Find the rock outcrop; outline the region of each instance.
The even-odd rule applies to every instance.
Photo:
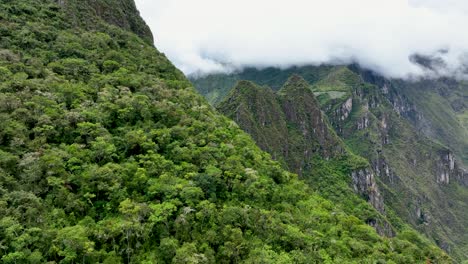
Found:
[[[449,150],[439,151],[439,159],[435,164],[435,168],[436,180],[438,184],[447,185],[454,181],[464,186],[468,186],[468,180],[467,175],[468,177],[467,171],[460,167],[453,153]]]
[[[356,192],[364,196],[369,203],[376,209],[383,214],[385,213],[383,199],[381,195],[375,179],[374,173],[369,169],[367,168],[354,171],[351,173],[353,183],[353,187]]]
[[[349,116],[352,110],[353,105],[353,101],[351,97],[345,101],[337,111],[336,113],[340,120],[342,121],[346,120]]]

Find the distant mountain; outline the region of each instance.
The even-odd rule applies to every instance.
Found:
[[[375,229],[369,226],[390,228],[385,215],[348,190],[352,187],[342,183],[349,178],[350,167],[339,161],[332,167],[321,166],[323,175],[328,176],[331,184],[317,188],[284,169],[266,153],[256,146],[254,141],[231,120],[218,113],[197,93],[183,74],[162,54],[153,47],[151,34],[138,13],[132,0],[2,0],[0,8],[0,263],[429,263],[452,263],[451,258],[430,241],[411,228],[402,224],[394,237],[379,236]],[[317,146],[329,142],[318,153],[327,153],[331,158],[341,154],[342,145],[326,124],[320,121],[323,130],[309,140],[318,140]],[[371,192],[365,188],[368,181],[362,181],[368,174],[361,172],[353,183],[362,196]],[[369,166],[365,160],[355,157],[352,164]],[[303,131],[288,128],[287,136]],[[315,102],[303,105],[319,111]],[[297,108],[298,117],[302,120],[305,112]],[[286,102],[288,109],[295,109],[294,102]],[[295,93],[295,89],[285,88],[284,93]],[[332,180],[336,176],[343,176],[343,180]],[[312,116],[307,121],[319,120]]]
[[[197,90],[213,105],[222,101],[234,85],[240,80],[248,80],[260,85],[266,85],[270,87],[274,90],[280,89],[289,77],[293,74],[297,74],[304,78],[308,83],[313,83],[326,76],[333,66],[315,66],[293,67],[286,69],[282,69],[271,67],[260,70],[253,68],[247,68],[242,71],[231,74],[222,74],[224,73],[195,76],[189,76],[189,80],[191,80]]]
[[[196,88],[211,100],[213,94],[217,94],[216,100],[212,100],[219,110],[237,122],[246,132],[250,133],[260,146],[278,160],[285,160],[272,146],[289,147],[290,141],[298,142],[299,150],[310,148],[307,153],[318,153],[329,146],[327,141],[299,139],[291,134],[281,137],[283,144],[277,144],[279,138],[266,129],[273,127],[294,127],[291,117],[286,118],[283,101],[289,101],[293,110],[318,101],[323,114],[329,122],[328,134],[336,134],[346,144],[341,148],[366,158],[376,176],[377,186],[381,191],[384,204],[390,214],[395,213],[407,223],[425,234],[459,260],[467,259],[468,193],[468,175],[464,167],[467,137],[467,130],[463,118],[466,113],[465,97],[468,87],[464,82],[451,80],[423,80],[416,82],[397,80],[389,80],[355,65],[345,66],[318,66],[296,67],[284,70],[270,68],[262,70],[250,69],[229,75],[215,74],[192,80]],[[258,109],[275,117],[262,131],[251,131],[249,123],[262,124],[263,120],[260,115],[251,114],[248,122],[242,118],[245,114],[237,114],[247,108],[256,113]],[[311,86],[297,89],[300,93],[285,93],[281,85],[291,83],[283,77],[293,74],[302,76]],[[312,134],[322,130],[323,126],[304,117],[300,122],[303,135]],[[287,158],[285,168],[297,172],[296,160],[310,159],[305,154],[298,152]],[[239,87],[247,82],[241,81],[231,89],[227,85],[242,78],[252,81],[244,93],[244,100],[239,100]],[[314,108],[303,108],[302,116],[312,115],[318,120],[322,114]],[[261,100],[256,101],[251,98],[270,98],[273,93],[279,107]],[[256,87],[254,83],[262,85],[269,84],[273,89]],[[310,174],[321,168],[310,166]],[[258,89],[269,90],[259,96]],[[213,80],[212,85],[205,85],[209,80]],[[216,84],[226,84],[218,89]],[[304,83],[295,87],[305,87]],[[328,157],[322,153],[317,156]],[[311,97],[312,92],[317,99]],[[350,172],[348,178],[353,178]]]

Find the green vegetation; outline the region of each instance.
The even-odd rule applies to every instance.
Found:
[[[468,127],[466,118],[468,110],[468,104],[466,98],[468,98],[468,86],[466,82],[455,82],[451,80],[442,79],[433,81],[422,80],[416,83],[412,83],[410,88],[408,83],[402,82],[393,82],[392,84],[398,92],[409,99],[423,115],[419,118],[415,118],[412,122],[428,136],[434,140],[442,143],[454,151],[465,166],[468,166]]]
[[[260,87],[249,81],[241,81],[233,88],[228,96],[218,105],[218,109],[227,116],[236,121],[243,130],[249,133],[260,147],[268,152],[288,170],[296,173],[318,192],[323,196],[331,200],[348,213],[358,216],[362,220],[375,226],[379,233],[392,236],[395,231],[385,216],[383,205],[378,190],[368,190],[368,186],[358,187],[359,183],[358,178],[352,183],[351,174],[360,171],[365,172],[362,176],[361,182],[372,185],[369,179],[369,163],[364,159],[353,154],[336,134],[327,121],[327,117],[322,114],[319,103],[315,98],[310,86],[304,79],[297,75],[293,75],[287,81],[283,87],[276,93],[267,87]],[[352,185],[363,190],[359,193],[354,193]],[[372,201],[374,208],[362,198]],[[402,226],[399,221],[397,225]]]
[[[183,75],[160,53],[144,40],[126,29],[107,24],[108,16],[87,10],[86,2],[69,0],[61,7],[51,0],[17,0],[0,2],[0,253],[2,263],[155,263],[390,263],[450,263],[449,258],[428,241],[409,230],[392,239],[378,236],[374,230],[358,218],[345,212],[331,202],[321,197],[294,175],[283,170],[231,121],[213,111],[201,96],[197,95]],[[100,26],[92,29],[75,21],[98,21]],[[83,10],[74,10],[83,2]],[[98,4],[115,2],[93,1]]]
[[[310,173],[312,166],[312,156],[317,155],[325,158],[337,157],[344,153],[344,146],[323,117],[319,105],[306,81],[299,76],[295,75],[287,81],[285,86],[276,93],[268,87],[260,87],[249,81],[240,81],[232,90],[227,98],[218,105],[218,110],[238,123],[242,129],[250,134],[261,148],[271,154],[274,159],[280,161],[283,166],[291,171],[302,175],[304,171]]]
[[[352,88],[361,84],[361,80],[358,75],[355,74],[346,67],[344,66],[338,66],[322,79],[315,83],[313,90],[315,91],[319,91],[323,92],[327,91],[350,92]]]
[[[327,68],[325,72],[322,66],[315,68],[308,67],[286,69],[284,73],[296,73],[303,76],[308,69],[313,73],[326,72],[320,78],[309,81],[312,90],[331,125],[345,144],[347,149],[365,158],[375,171],[378,184],[384,200],[386,211],[386,218],[397,231],[406,223],[426,235],[434,242],[446,250],[458,260],[467,259],[467,206],[468,194],[465,176],[461,173],[459,159],[452,165],[445,159],[450,151],[446,146],[453,146],[455,154],[462,158],[466,147],[466,129],[461,121],[466,112],[466,106],[462,99],[466,97],[466,83],[447,80],[422,81],[418,83],[394,80],[386,81],[361,73],[361,76],[349,67],[338,66]],[[225,100],[218,104],[218,108],[233,119],[256,140],[257,144],[292,171],[299,172],[289,161],[304,158],[303,152],[290,153],[285,162],[280,150],[288,145],[299,146],[305,145],[301,137],[285,136],[287,144],[276,146],[279,129],[268,131],[273,125],[262,127],[261,115],[255,113],[267,112],[276,113],[267,103],[260,112],[259,101],[238,100],[240,92],[229,94]],[[341,198],[335,201],[334,197],[351,197],[349,193],[349,172],[343,174],[343,160],[323,160],[313,156],[308,160],[311,168],[310,173],[301,174],[319,193],[339,205]],[[234,114],[236,110],[249,108],[252,118],[262,131],[253,133],[247,128],[248,120]],[[272,81],[271,75],[258,69],[252,78],[259,84]],[[294,125],[282,120],[284,115],[273,114],[276,126],[285,122],[287,129],[294,129]],[[300,97],[288,93],[286,97],[297,105],[302,103],[301,98],[308,98],[304,92]],[[352,214],[361,216],[372,215],[371,211],[356,209]],[[310,133],[318,127],[313,125],[303,130]],[[450,181],[440,180],[443,174],[449,175]],[[225,76],[226,80],[244,73],[238,73]],[[223,83],[223,75],[215,75],[218,82]],[[306,143],[314,150],[314,141]],[[275,90],[283,84],[274,83]],[[317,146],[326,148],[326,144],[318,144]],[[364,82],[365,77],[374,83]],[[195,79],[195,85],[200,85],[199,81]],[[286,95],[280,92],[276,97]],[[263,93],[259,98],[267,98]],[[319,114],[309,109],[309,113]],[[204,76],[207,80],[213,76]],[[304,118],[303,123],[308,124]]]
[[[356,77],[342,76],[342,82],[355,83],[348,86],[353,100],[353,108],[348,118],[343,121],[336,114],[336,110],[340,108],[347,98],[320,102],[347,145],[357,154],[366,157],[380,175],[379,184],[383,191],[386,205],[391,208],[406,222],[433,239],[436,243],[458,259],[463,260],[467,258],[468,238],[466,230],[468,215],[467,210],[468,190],[461,171],[455,167],[462,165],[457,160],[452,170],[442,169],[451,166],[441,157],[450,151],[441,142],[448,142],[447,146],[452,146],[454,142],[460,145],[453,148],[457,152],[468,138],[459,124],[449,102],[462,98],[463,82],[448,87],[442,80],[424,81],[420,83],[407,83],[403,86],[404,81],[392,81],[386,84],[386,90],[362,81],[356,83]],[[444,170],[450,173],[450,182],[441,183],[439,177]],[[442,93],[451,94],[450,99],[442,99]],[[432,139],[426,138],[428,134]]]
[[[271,67],[259,70],[255,68],[247,68],[240,72],[236,72],[231,74],[215,74],[204,76],[193,76],[190,78],[195,87],[212,105],[216,105],[223,100],[238,81],[243,80],[251,81],[261,86],[266,86],[271,87],[274,91],[278,91],[292,74],[297,74],[304,78],[308,83],[314,83],[325,77],[334,67],[322,65],[324,66],[315,66],[293,67],[284,70]]]

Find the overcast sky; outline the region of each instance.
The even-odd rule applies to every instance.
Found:
[[[410,56],[416,53],[436,57],[445,61],[446,67],[437,70],[442,74],[457,74],[468,57],[468,0],[229,0],[136,0],[140,12],[153,31],[156,47],[163,52],[185,73],[222,71],[247,66],[275,66],[286,67],[292,65],[357,62],[390,77],[420,76],[428,73],[410,61]]]

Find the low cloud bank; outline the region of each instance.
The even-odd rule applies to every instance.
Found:
[[[466,29],[468,22],[468,1],[462,0],[292,0],[285,1],[248,0],[136,0],[138,6],[142,15],[152,29],[157,47],[163,52],[183,71],[187,74],[228,71],[249,66],[260,67],[274,66],[281,67],[311,64],[340,64],[354,62],[387,76],[395,78],[453,76],[466,79],[468,64],[468,36]]]

